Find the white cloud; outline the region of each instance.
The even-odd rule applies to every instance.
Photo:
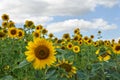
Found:
[[[86,30],[84,31],[93,29],[96,30],[94,29],[105,30],[110,30],[115,29],[118,27],[114,24],[108,24],[108,22],[100,18],[98,19],[94,19],[91,21],[89,21],[81,19],[74,19],[66,20],[62,22],[52,23],[48,25],[47,26],[47,30],[48,28],[49,32],[54,32],[52,33],[59,32],[65,32],[66,30],[66,32],[74,30],[76,28],[80,28],[82,30]]]
[[[11,19],[13,19],[19,23],[24,22],[25,19],[27,19],[31,18],[35,20],[36,21],[38,21],[35,23],[41,22],[41,20],[37,20],[37,18],[41,19],[41,16],[44,21],[46,21],[47,16],[47,19],[51,19],[47,21],[53,20],[48,16],[61,16],[82,15],[85,13],[89,13],[87,12],[95,10],[96,6],[100,5],[108,7],[112,7],[117,4],[118,0],[11,0],[13,1],[9,0],[1,0],[0,3],[0,15],[2,15],[4,13],[8,13],[11,17]],[[45,17],[45,20],[44,19]]]

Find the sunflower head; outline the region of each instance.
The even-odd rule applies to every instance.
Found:
[[[47,40],[42,38],[40,39],[41,38],[36,38],[36,40],[35,38],[33,42],[31,41],[29,42],[27,47],[25,47],[29,50],[25,52],[25,54],[27,57],[26,56],[27,61],[32,62],[33,63],[33,67],[36,69],[43,69],[47,66],[45,65],[50,66],[56,61],[55,53],[56,54],[55,48],[54,47],[52,43],[53,42],[47,41]]]
[[[90,38],[93,39],[94,37],[94,35],[91,35]]]
[[[35,29],[39,31],[41,31],[43,28],[43,26],[41,25],[37,25]]]
[[[13,38],[17,37],[18,31],[18,29],[14,27],[10,28],[9,27],[8,33],[9,37]]]
[[[65,33],[64,35],[63,33],[62,39],[67,40],[71,39],[70,38],[70,37],[69,33]]]
[[[53,38],[54,34],[53,36],[53,33],[49,33],[48,37],[49,35],[49,38]]]
[[[40,38],[40,32],[39,31],[35,31],[32,33],[34,38]]]
[[[8,24],[8,28],[15,27],[15,23],[13,21],[9,21]]]
[[[25,22],[25,27],[28,28],[33,28],[34,24],[33,21],[27,20]]]
[[[108,50],[109,51],[106,51],[102,53],[98,56],[98,59],[101,61],[107,61],[111,58],[110,54],[112,53]]]
[[[8,21],[9,20],[9,16],[7,14],[3,14],[1,17],[3,21]]]
[[[44,35],[47,34],[48,30],[44,28],[42,31],[43,36]]]
[[[20,29],[19,28],[17,37],[20,39],[24,37],[24,31]]]
[[[65,75],[62,74],[62,76],[66,76],[67,78],[71,78],[75,73],[76,75],[76,70],[77,70],[75,66],[74,68],[72,61],[70,64],[67,60],[66,62],[64,59],[62,61],[58,61],[60,62],[56,65],[59,67],[65,70],[66,74],[67,75],[63,74]]]
[[[2,25],[3,28],[7,28],[8,26],[8,22],[7,21],[3,21],[2,24]]]
[[[2,39],[6,37],[6,34],[4,32],[0,31],[0,39]]]
[[[113,52],[116,54],[120,54],[120,44],[118,43],[119,44],[114,44],[112,50],[113,48]]]
[[[67,45],[68,50],[69,49],[72,49],[73,47],[73,45],[70,41]]]
[[[78,28],[77,28],[74,30],[74,34],[79,34],[80,33],[80,29]]]
[[[78,46],[73,46],[73,52],[78,53],[80,52],[80,47]]]

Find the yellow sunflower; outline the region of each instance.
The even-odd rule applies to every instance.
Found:
[[[72,49],[73,45],[70,41],[67,45],[68,50],[69,49]]]
[[[8,21],[9,19],[9,15],[5,14],[4,13],[1,17],[3,21]]]
[[[53,38],[54,34],[53,36],[53,33],[49,33],[48,37],[49,35],[49,38]]]
[[[2,25],[3,28],[7,28],[8,26],[8,22],[7,21],[3,21],[2,24]]]
[[[61,75],[62,77],[65,76],[68,78],[71,78],[75,73],[76,75],[76,69],[77,71],[76,67],[72,66],[73,65],[72,61],[70,64],[67,60],[66,62],[64,58],[62,61],[57,60],[59,61],[58,62],[57,67],[59,67],[65,70],[67,74],[66,75],[64,74]]]
[[[112,50],[113,48],[113,52],[116,54],[120,54],[120,44],[118,43],[119,44],[114,44]]]
[[[20,39],[24,37],[24,31],[20,29],[18,31],[17,37]]]
[[[6,37],[6,33],[2,32],[1,30],[0,33],[0,39],[4,39]]]
[[[64,35],[63,33],[62,39],[67,40],[71,39],[70,38],[70,37],[69,33],[65,33]]]
[[[35,31],[32,33],[34,38],[40,38],[40,32],[39,31]]]
[[[94,35],[91,35],[90,38],[93,39],[94,37]]]
[[[29,45],[25,47],[29,50],[25,52],[25,54],[27,57],[26,58],[28,62],[32,62],[33,63],[33,67],[36,69],[43,69],[47,66],[45,65],[50,66],[56,61],[55,53],[56,54],[55,48],[54,47],[52,43],[53,42],[47,41],[47,40],[42,38],[40,39],[41,38],[36,38],[36,40],[35,38],[33,42],[31,41],[27,44]]]
[[[13,21],[9,21],[8,24],[8,28],[15,27],[15,23]]]
[[[25,22],[25,27],[28,28],[33,28],[34,24],[33,21],[27,20]]]
[[[17,28],[13,27],[11,28],[9,28],[8,33],[9,37],[13,38],[17,37],[18,32]]]
[[[78,53],[80,52],[80,47],[78,46],[73,46],[73,52]]]
[[[105,51],[105,52],[98,56],[98,59],[101,61],[107,61],[111,58],[110,54],[112,53],[109,51]]]
[[[35,29],[39,31],[41,31],[43,28],[43,26],[41,25],[37,25]]]
[[[48,30],[44,28],[42,31],[43,36],[44,35],[47,34]]]
[[[78,28],[77,28],[74,30],[74,34],[79,34],[80,33],[80,29]]]

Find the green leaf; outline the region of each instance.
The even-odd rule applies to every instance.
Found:
[[[6,76],[5,76],[2,78],[0,80],[14,80],[12,76],[10,75]]]
[[[21,68],[29,64],[26,60],[22,60],[24,61],[20,62],[21,63],[14,68],[16,69],[17,68]]]

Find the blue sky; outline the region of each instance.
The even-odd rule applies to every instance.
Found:
[[[86,35],[90,36],[88,35],[94,34],[96,37],[98,29],[99,30],[103,31],[102,32],[103,39],[110,39],[114,38],[115,39],[119,39],[120,37],[120,0],[79,0],[58,0],[60,1],[54,0],[14,0],[10,2],[10,1],[5,0],[1,0],[0,14],[1,15],[5,13],[9,15],[11,20],[13,20],[16,24],[17,27],[22,27],[23,23],[24,25],[25,20],[33,20],[36,25],[41,24],[46,28],[47,28],[49,32],[51,32],[55,34],[55,36],[60,37],[62,36],[62,34],[67,32],[71,34],[72,34],[74,29],[78,27],[80,28],[81,32],[84,36]]]

